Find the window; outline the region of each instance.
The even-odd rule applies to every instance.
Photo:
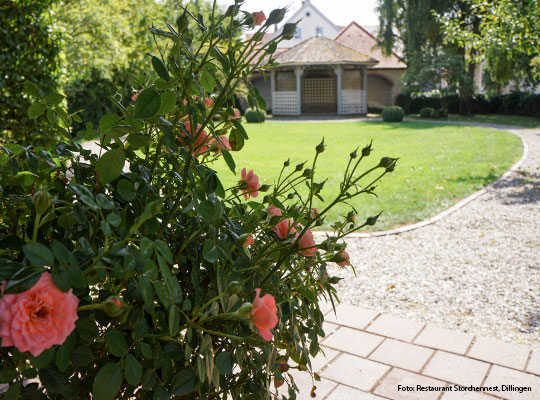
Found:
[[[299,28],[297,28],[295,32],[294,37],[296,39],[300,39],[301,37],[301,29]]]
[[[316,30],[316,35],[319,36],[323,35],[323,28],[321,27],[317,27]]]

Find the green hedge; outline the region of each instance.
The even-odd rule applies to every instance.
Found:
[[[382,117],[385,122],[401,122],[403,119],[405,114],[403,108],[402,108],[398,106],[388,106],[383,109],[382,113]]]
[[[248,108],[245,112],[245,117],[247,122],[252,123],[257,123],[264,122],[266,119],[266,115],[265,111],[261,110],[251,109],[253,108]]]

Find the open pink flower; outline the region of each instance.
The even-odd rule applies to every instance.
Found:
[[[255,174],[254,174],[253,170],[249,170],[246,174],[246,170],[244,167],[241,171],[241,184],[243,185],[242,192],[244,196],[245,200],[247,200],[249,196],[254,198],[258,197],[258,190],[260,187],[259,181],[259,177]]]
[[[279,239],[283,240],[287,238],[288,234],[293,234],[297,232],[295,228],[291,226],[294,220],[290,219],[286,219],[278,223],[273,229]]]
[[[186,121],[185,124],[186,129],[193,135],[195,136],[194,153],[195,155],[199,155],[208,151],[209,148],[206,144],[208,137],[207,132],[201,129],[201,125],[197,124],[197,130],[195,134],[193,133],[190,121]],[[191,147],[186,144],[185,148],[189,149]],[[185,140],[187,138],[184,136]]]
[[[208,97],[210,98],[205,98],[203,101],[204,105],[208,108],[212,107],[213,103],[214,102],[212,98]]]
[[[230,119],[236,119],[240,118],[240,113],[238,109],[234,108],[232,108],[234,114],[233,116],[229,116]]]
[[[256,295],[252,305],[251,316],[251,320],[255,325],[260,335],[264,340],[268,341],[272,340],[273,336],[270,330],[276,326],[279,320],[277,316],[277,308],[275,302],[275,298],[269,294],[264,295],[261,299],[260,295],[261,289],[257,287],[256,291]]]
[[[308,257],[314,256],[317,250],[316,246],[315,248],[315,243],[311,230],[307,229],[305,233],[300,237],[299,241],[299,245],[300,249],[299,253],[305,256],[310,256]]]
[[[267,212],[270,217],[273,216],[277,215],[282,216],[282,212],[281,209],[273,205],[271,205],[267,208]]]
[[[136,101],[139,95],[143,90],[140,90],[140,91],[133,95],[131,99],[133,100],[131,101]]]
[[[340,266],[345,266],[350,265],[350,260],[349,255],[346,251],[342,251],[339,255],[343,257],[344,257],[343,261],[338,262],[336,263]]]
[[[261,25],[266,19],[266,17],[263,11],[258,11],[260,12],[254,12],[252,13],[255,23],[256,26]]]
[[[49,273],[45,272],[34,286],[25,292],[14,294],[5,294],[0,300],[0,336],[2,340],[2,346],[14,346],[21,352],[28,351],[35,357],[54,345],[61,345],[75,328],[75,322],[78,318],[77,313],[78,298],[72,294],[71,288],[66,294],[55,286]]]
[[[254,242],[253,235],[249,235],[245,241],[244,240],[243,246],[246,247],[251,245],[255,243]]]
[[[218,140],[214,138],[211,138],[208,143],[211,147],[215,147],[216,150],[221,154],[223,149],[229,150],[230,152],[231,148],[229,140],[226,135],[221,135]]]

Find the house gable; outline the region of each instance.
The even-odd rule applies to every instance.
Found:
[[[294,15],[287,20],[287,23],[293,23],[299,21],[297,33],[293,39],[281,42],[279,47],[286,48],[290,48],[312,37],[319,36],[324,36],[331,39],[339,33],[339,28],[312,4],[310,0],[306,0],[300,9],[296,11]],[[282,27],[273,34],[272,39],[278,36],[282,32]]]

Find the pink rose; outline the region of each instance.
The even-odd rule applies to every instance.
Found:
[[[214,138],[210,139],[208,144],[213,147],[221,154],[223,149],[229,150],[230,152],[231,148],[229,140],[226,136],[222,135],[220,136],[219,137],[219,141]]]
[[[256,292],[256,296],[252,304],[251,317],[252,322],[254,323],[260,335],[264,340],[268,341],[272,340],[273,336],[270,330],[276,326],[279,320],[277,316],[277,308],[275,302],[275,298],[269,294],[264,295],[261,299],[260,295],[261,289],[257,287]]]
[[[273,205],[271,205],[267,208],[267,212],[270,217],[273,216],[277,215],[282,216],[282,212],[281,209]]]
[[[203,101],[204,105],[208,108],[212,107],[213,103],[213,99],[211,98],[205,98]]]
[[[242,190],[245,200],[247,200],[249,196],[254,198],[258,197],[258,191],[257,191],[260,187],[258,175],[254,174],[253,170],[249,170],[246,174],[246,170],[244,167],[241,172],[241,181],[240,181],[243,186]]]
[[[277,224],[273,229],[279,239],[283,240],[287,238],[288,234],[293,234],[297,232],[295,228],[291,226],[294,220],[290,219],[286,219]]]
[[[201,130],[201,125],[197,124],[197,133],[193,134],[191,125],[190,121],[186,121],[185,124],[186,129],[193,135],[195,136],[194,153],[195,155],[199,155],[208,151],[209,148],[205,144],[208,138],[207,133],[203,130]],[[189,145],[186,145],[186,148],[189,149]]]
[[[36,284],[27,291],[16,294],[5,294],[0,300],[0,335],[3,347],[14,346],[21,352],[28,351],[35,357],[54,345],[61,345],[75,328],[75,322],[78,318],[77,314],[78,298],[72,294],[72,289],[65,293],[55,286],[49,273],[44,272]]]
[[[140,91],[133,95],[131,99],[133,100],[131,101],[136,101],[139,95],[143,90],[140,90]]]
[[[312,208],[311,211],[311,218],[314,219],[319,215],[319,210],[316,208]]]
[[[251,245],[255,243],[254,242],[253,235],[249,235],[245,241],[244,240],[243,246],[246,247]]]
[[[315,248],[315,243],[311,230],[307,229],[306,231],[299,240],[299,245],[300,249],[299,253],[305,256],[310,256],[308,257],[314,256],[317,250],[316,246]]]
[[[252,15],[254,19],[255,23],[256,26],[261,25],[266,19],[266,17],[263,11],[258,11],[260,12],[253,12]]]
[[[338,262],[336,263],[340,266],[345,266],[350,265],[350,260],[349,255],[346,251],[342,251],[339,255],[340,256],[344,257],[343,261]]]
[[[240,113],[238,109],[234,108],[232,108],[234,115],[235,116],[230,116],[230,119],[236,119],[240,118]]]

